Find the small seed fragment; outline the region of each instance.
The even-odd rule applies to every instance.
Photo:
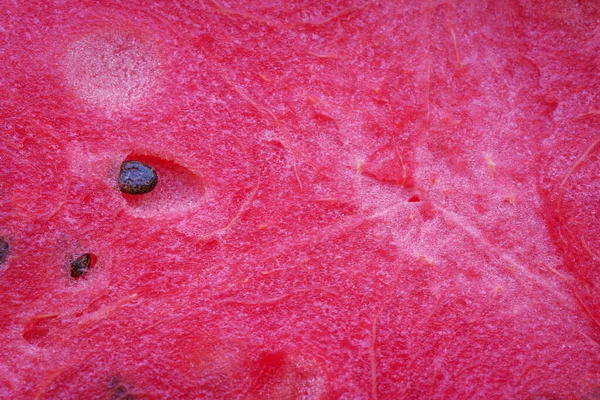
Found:
[[[153,190],[156,186],[158,182],[158,177],[156,171],[150,166],[144,163],[137,161],[126,161],[122,163],[120,170],[119,182],[120,190],[125,193],[135,195],[145,194]]]
[[[8,257],[9,253],[9,245],[7,241],[3,238],[0,238],[0,265],[1,265],[5,262]]]
[[[71,261],[71,277],[76,278],[83,276],[90,269],[91,265],[92,258],[90,254],[86,253]]]
[[[109,388],[110,396],[111,400],[135,400],[135,396],[130,392],[130,388],[126,385],[122,383],[119,377],[114,377],[109,383]]]

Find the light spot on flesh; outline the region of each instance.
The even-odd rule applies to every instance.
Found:
[[[486,158],[486,164],[492,173],[493,176],[496,176],[496,165],[494,161],[491,156],[487,155]]]
[[[159,67],[159,63],[156,52],[152,44],[130,32],[118,29],[96,31],[72,43],[66,51],[63,62],[66,81],[76,96],[90,104],[109,111],[127,110],[147,97],[156,84]]]

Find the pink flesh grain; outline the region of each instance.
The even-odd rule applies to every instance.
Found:
[[[0,235],[10,243],[10,255],[0,270],[0,397],[8,399],[184,398],[291,399],[543,399],[600,398],[600,228],[597,221],[600,198],[600,3],[593,1],[313,1],[233,0],[125,2],[59,1],[2,2],[0,9]],[[142,197],[122,196],[115,181],[122,160],[143,159],[157,169],[160,181],[155,191]],[[68,269],[70,256],[92,252],[98,261],[84,278],[71,279]]]

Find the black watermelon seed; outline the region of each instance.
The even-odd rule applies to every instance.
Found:
[[[9,253],[9,245],[7,241],[3,238],[0,238],[0,265],[1,265],[5,262],[8,257]]]
[[[90,254],[86,253],[71,261],[71,277],[76,278],[83,276],[90,269],[91,265],[92,258]]]
[[[144,163],[137,161],[124,161],[121,166],[119,180],[120,190],[125,193],[135,195],[145,194],[153,190],[156,186],[158,182],[158,177],[156,171],[150,166]]]

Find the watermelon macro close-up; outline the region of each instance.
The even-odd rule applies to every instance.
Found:
[[[0,399],[600,399],[600,2],[592,0],[460,0],[456,1],[340,0],[2,1],[0,10]]]

